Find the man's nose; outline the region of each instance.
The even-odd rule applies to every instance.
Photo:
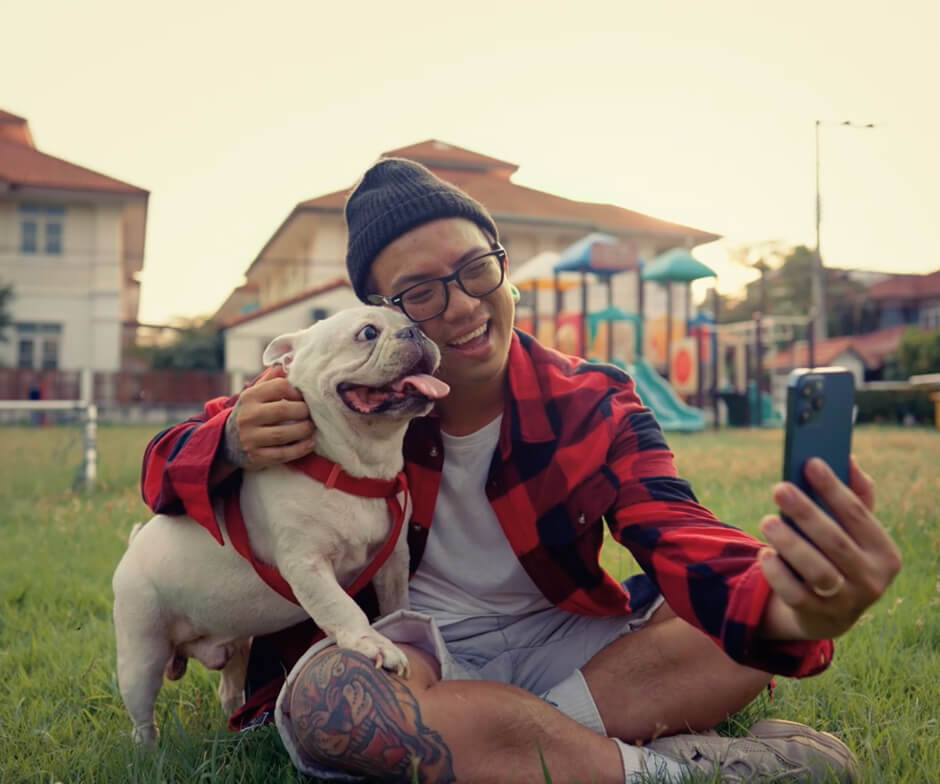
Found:
[[[416,325],[412,325],[399,330],[395,335],[395,337],[400,339],[416,341],[420,339],[420,330]]]
[[[474,311],[480,305],[480,299],[467,294],[457,283],[456,281],[452,281],[449,290],[448,303],[446,309],[442,315],[446,318],[463,318],[466,314]]]

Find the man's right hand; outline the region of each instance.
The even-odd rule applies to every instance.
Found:
[[[224,445],[219,454],[232,466],[248,470],[258,470],[292,461],[308,454],[313,450],[315,427],[301,393],[287,381],[285,372],[281,366],[273,366],[267,370],[259,381],[242,391],[226,423]]]

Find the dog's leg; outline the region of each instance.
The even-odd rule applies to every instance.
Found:
[[[221,671],[218,694],[223,713],[227,717],[231,716],[245,701],[244,686],[248,660],[250,642],[250,638],[245,638],[234,642],[235,650]]]
[[[164,669],[173,653],[173,646],[163,632],[162,624],[154,603],[141,591],[132,592],[131,586],[121,583],[116,572],[115,581],[114,619],[116,636],[118,685],[123,700],[133,723],[132,735],[136,743],[152,746],[159,735],[154,721],[154,703],[162,684]]]
[[[380,615],[385,616],[397,610],[408,608],[408,583],[409,553],[406,534],[403,529],[395,547],[387,560],[377,572],[373,582],[377,593]]]
[[[298,601],[321,629],[336,641],[339,647],[355,650],[372,659],[377,667],[382,667],[408,677],[408,660],[404,653],[388,639],[371,628],[367,616],[349,595],[338,584],[331,564],[323,558],[303,561],[293,561],[289,564],[282,564],[282,573],[291,586]]]

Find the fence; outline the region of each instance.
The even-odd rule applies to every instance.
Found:
[[[47,388],[59,391],[66,388],[71,393],[73,382],[77,393],[73,399],[34,399],[16,400],[4,399],[0,393],[0,411],[12,412],[14,416],[19,412],[79,412],[84,420],[84,433],[82,471],[85,486],[89,489],[93,489],[97,480],[97,464],[98,460],[97,443],[98,407],[91,399],[91,393],[93,386],[93,378],[90,370],[74,374],[76,378],[46,378]],[[36,388],[30,387],[31,392]]]
[[[210,398],[229,395],[232,390],[229,374],[224,372],[155,370],[125,371],[111,372],[96,371],[92,375],[92,386],[89,400],[102,408],[135,404],[166,406],[200,405]],[[54,370],[35,370],[27,368],[0,368],[0,400],[76,400],[82,398],[81,387],[82,371]]]

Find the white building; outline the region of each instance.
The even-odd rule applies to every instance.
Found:
[[[125,347],[132,345],[138,310],[139,286],[136,276],[143,264],[148,191],[38,151],[25,119],[0,110],[0,285],[13,284],[12,327],[6,330],[7,341],[0,343],[0,367],[120,370]]]
[[[591,232],[604,232],[617,238],[639,256],[649,261],[663,251],[677,247],[689,248],[718,239],[719,235],[673,223],[613,205],[575,201],[513,183],[517,165],[436,140],[431,140],[383,153],[383,157],[402,157],[422,163],[440,177],[456,185],[485,205],[498,225],[501,242],[508,252],[510,277],[515,268],[542,251],[560,251]],[[236,288],[215,314],[215,322],[223,326],[253,309],[266,309],[291,300],[302,293],[345,275],[346,232],[342,208],[352,187],[298,203],[273,234],[245,272],[245,284]],[[614,299],[619,304],[634,305],[628,276],[618,276],[614,281]],[[552,325],[545,321],[546,334],[538,333],[544,341],[551,344]]]
[[[248,380],[262,370],[262,354],[269,342],[280,335],[302,329],[338,311],[361,303],[357,299],[347,279],[338,278],[323,285],[308,290],[268,307],[259,309],[230,321],[224,328],[225,350],[225,370],[232,374],[233,392],[239,391],[244,380]]]

